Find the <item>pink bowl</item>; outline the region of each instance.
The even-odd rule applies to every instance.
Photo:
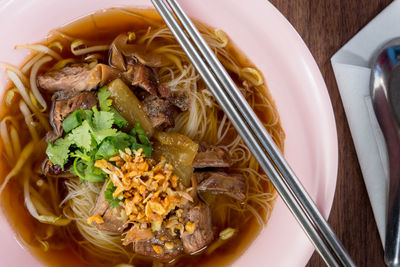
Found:
[[[239,0],[204,0],[200,1],[190,0],[181,0],[182,5],[189,15],[217,28],[223,29],[236,44],[263,73],[278,107],[286,134],[285,151],[286,158],[324,215],[328,217],[332,204],[336,182],[338,160],[336,128],[330,100],[320,72],[311,54],[297,33],[285,19],[269,2],[262,0],[243,1]],[[74,0],[62,1],[30,0],[0,0],[0,34],[3,38],[0,44],[0,61],[8,62],[18,65],[28,53],[13,50],[14,45],[34,42],[42,40],[48,31],[61,26],[78,18],[103,8],[121,6],[151,7],[151,2],[144,0]],[[313,251],[313,247],[280,198],[267,226],[246,251],[233,265],[238,266],[305,266]],[[18,243],[2,212],[0,222],[0,266],[40,266],[39,262]],[[0,92],[4,92],[6,80],[4,73],[0,74]]]

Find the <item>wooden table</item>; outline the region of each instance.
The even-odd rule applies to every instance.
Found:
[[[291,23],[303,39],[313,55],[325,80],[331,99],[336,120],[339,146],[339,167],[337,185],[334,202],[329,220],[331,226],[358,266],[385,266],[383,260],[383,251],[360,169],[348,125],[330,61],[333,54],[338,50],[383,9],[389,4],[392,0],[269,0]],[[315,252],[307,266],[324,266],[324,262]]]

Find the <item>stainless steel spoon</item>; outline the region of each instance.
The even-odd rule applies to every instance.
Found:
[[[371,93],[372,101],[375,113],[385,138],[389,160],[389,175],[390,177],[389,188],[388,209],[387,216],[385,246],[385,251],[384,255],[386,264],[391,267],[400,266],[400,130],[400,38],[392,40],[383,46],[373,58],[371,77]]]

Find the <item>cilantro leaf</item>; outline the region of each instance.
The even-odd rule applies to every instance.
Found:
[[[109,137],[104,140],[103,141],[99,147],[97,152],[96,153],[95,157],[96,159],[100,159],[104,158],[107,160],[118,153],[118,151],[116,148],[112,139],[112,137]]]
[[[100,159],[103,158],[107,159],[107,160],[113,156],[114,156],[119,153],[119,150],[123,150],[128,147],[132,144],[132,137],[122,132],[117,135],[112,137],[107,137],[101,144],[95,156],[96,159]]]
[[[110,112],[102,111],[98,111],[94,108],[93,120],[92,121],[94,129],[96,130],[111,129],[114,122],[114,114]]]
[[[113,198],[113,194],[116,189],[112,182],[110,182],[107,187],[107,188],[104,193],[104,196],[106,200],[108,200],[110,206],[114,207],[112,208],[117,208],[119,206],[119,202],[123,201],[123,199]]]
[[[68,160],[70,149],[71,142],[72,141],[67,138],[60,138],[53,143],[49,142],[48,146],[46,150],[46,153],[52,163],[56,165],[60,165],[64,170],[64,166],[68,161]]]
[[[87,151],[91,150],[93,146],[92,140],[92,136],[90,132],[90,128],[89,124],[85,119],[80,126],[72,130],[70,134],[70,138],[71,138],[78,148],[82,148]]]
[[[140,144],[134,143],[131,148],[136,151],[141,148],[142,148],[143,151],[141,152],[143,153],[147,156],[145,157],[150,157],[152,152],[152,147],[150,146],[148,146]]]
[[[93,111],[91,110],[82,110],[82,118],[83,120],[87,120],[89,122],[89,126],[92,122]]]
[[[66,133],[70,132],[73,129],[81,125],[82,121],[82,110],[75,110],[75,111],[67,116],[62,123],[63,128]]]
[[[141,148],[142,148],[144,154],[148,157],[150,157],[152,152],[152,149],[150,141],[144,131],[139,122],[137,122],[134,128],[132,128],[129,134],[134,138],[131,148],[136,151]],[[137,142],[137,139],[139,139],[140,143]]]
[[[141,126],[140,123],[137,122],[135,126],[136,132],[140,141],[143,145],[150,145],[150,141],[147,136],[145,132]]]
[[[114,114],[114,123],[120,128],[122,128],[126,126],[128,122],[113,108],[111,108],[110,111],[111,112]]]
[[[118,133],[117,129],[109,128],[110,129],[106,129],[95,131],[93,131],[93,135],[97,143],[98,144],[99,144],[106,138],[112,136],[116,136]]]
[[[123,128],[127,125],[127,121],[111,106],[112,104],[112,100],[108,98],[112,95],[111,94],[108,90],[108,86],[107,88],[106,86],[99,89],[98,95],[100,110],[103,111],[108,111],[113,113],[114,115],[114,122],[119,128]]]
[[[105,111],[109,111],[112,104],[112,100],[111,99],[107,99],[109,98],[111,94],[108,90],[108,88],[109,87],[105,86],[101,88],[100,88],[98,92],[98,96],[99,102],[100,110]]]

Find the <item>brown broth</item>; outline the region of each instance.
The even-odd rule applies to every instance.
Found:
[[[21,243],[47,266],[94,266],[84,262],[74,251],[75,246],[72,241],[66,240],[68,249],[58,250],[50,250],[46,253],[39,247],[34,247],[29,244],[34,244],[34,239],[33,232],[38,223],[34,218],[29,215],[24,205],[22,187],[20,184],[22,179],[22,173],[11,181],[1,197],[2,203],[2,207],[8,216],[8,220],[18,237]],[[111,42],[120,32],[135,31],[149,27],[149,22],[159,26],[162,23],[161,18],[152,10],[135,10],[135,12],[147,18],[148,22],[123,12],[119,9],[110,9],[106,11],[100,11],[91,15],[78,20],[58,30],[65,34],[86,40],[93,44],[102,44]],[[209,255],[205,255],[201,253],[197,255],[184,256],[171,265],[176,266],[223,266],[228,265],[241,255],[249,246],[261,229],[253,218],[246,223],[240,226],[239,233]],[[242,66],[253,66],[240,51],[230,43],[226,49],[233,55]],[[10,170],[3,159],[0,163],[0,173],[4,178]],[[3,99],[1,114],[17,114],[18,108],[5,108]],[[48,44],[54,40],[55,36],[51,34],[43,41]],[[255,110],[262,120],[269,115],[259,110]],[[65,58],[73,56],[68,52],[63,52],[62,56]],[[149,261],[139,262],[134,262],[137,267]],[[22,143],[27,143],[28,139],[27,134]],[[21,123],[24,123],[21,118]]]

